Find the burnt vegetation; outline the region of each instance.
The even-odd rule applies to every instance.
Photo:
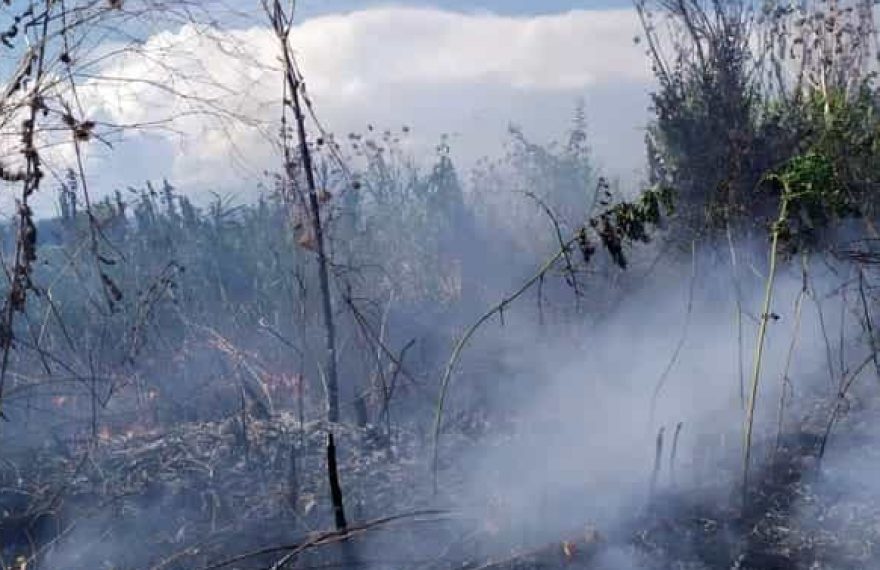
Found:
[[[134,569],[440,568],[849,569],[875,567],[880,561],[878,342],[880,127],[876,9],[872,0],[781,1],[634,0],[642,47],[654,73],[643,182],[623,182],[604,177],[591,152],[586,119],[593,110],[578,104],[560,140],[544,145],[511,126],[503,156],[460,167],[450,138],[442,137],[427,160],[408,151],[416,126],[374,127],[342,135],[326,130],[297,58],[294,2],[254,2],[277,50],[277,119],[267,131],[278,162],[241,193],[199,199],[164,177],[118,189],[96,188],[86,155],[92,145],[112,146],[121,134],[172,125],[118,124],[88,114],[79,94],[108,40],[135,57],[146,22],[167,26],[213,22],[209,7],[183,1],[11,0],[0,5],[2,70],[0,177],[8,206],[0,235],[4,276],[0,314],[0,570]],[[230,123],[242,119],[203,98],[201,113]],[[51,195],[55,213],[37,214],[34,200]]]

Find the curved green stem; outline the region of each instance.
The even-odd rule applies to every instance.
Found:
[[[748,491],[748,480],[751,455],[751,447],[755,412],[768,323],[770,318],[770,313],[777,262],[779,241],[781,230],[787,220],[790,195],[789,188],[785,186],[782,193],[779,217],[773,227],[768,273],[766,281],[765,291],[756,346],[747,407],[744,448],[743,469],[743,506],[745,507]]]
[[[439,397],[435,415],[433,435],[433,450],[432,471],[434,492],[437,492],[438,476],[439,442],[442,421],[442,417],[449,386],[455,366],[458,362],[465,347],[471,338],[483,324],[495,315],[501,313],[509,305],[544,277],[553,267],[559,259],[567,255],[569,248],[578,240],[575,238],[561,244],[559,251],[545,262],[538,272],[527,281],[516,291],[503,299],[484,314],[472,325],[465,332],[456,343],[444,371],[441,381]]]

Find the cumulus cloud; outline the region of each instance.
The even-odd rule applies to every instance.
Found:
[[[308,21],[297,32],[295,42],[302,54],[303,64],[318,80],[321,87],[329,89],[336,84],[326,82],[347,78],[353,84],[411,84],[432,85],[472,82],[496,83],[524,89],[575,89],[601,82],[648,79],[647,66],[641,52],[627,44],[637,31],[637,23],[632,11],[579,11],[535,17],[505,17],[489,14],[466,14],[424,9],[387,8],[318,18]]]
[[[495,151],[509,121],[518,123],[540,138],[562,132],[579,96],[586,99],[599,154],[614,166],[637,164],[638,127],[644,120],[644,91],[650,80],[646,58],[631,40],[637,31],[637,20],[630,10],[579,11],[528,17],[460,13],[433,9],[387,7],[312,18],[298,25],[291,36],[312,97],[330,130],[342,134],[370,123],[383,127],[411,126],[426,149],[443,133],[449,134],[460,155],[472,158]],[[270,141],[277,130],[282,85],[275,40],[268,28],[254,27],[224,32],[190,25],[152,35],[136,52],[113,58],[92,74],[83,76],[80,92],[87,116],[120,125],[152,125],[149,129],[132,129],[120,138],[113,153],[91,144],[89,159],[102,191],[165,176],[183,188],[231,192],[255,188],[254,176],[277,165],[277,154]]]

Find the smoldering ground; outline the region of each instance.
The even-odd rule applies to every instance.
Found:
[[[468,377],[467,381],[482,383],[483,399],[510,421],[503,436],[460,457],[449,459],[449,468],[466,472],[462,504],[484,506],[500,544],[538,546],[578,534],[587,526],[602,529],[624,546],[632,541],[622,530],[633,531],[642,516],[674,516],[676,497],[699,497],[698,501],[725,506],[733,513],[741,508],[743,430],[765,275],[760,271],[761,248],[740,252],[740,258],[757,262],[734,281],[726,252],[699,252],[695,268],[686,257],[655,269],[649,286],[637,290],[607,319],[559,327],[536,325],[528,310],[507,315],[505,326],[489,325],[467,359],[496,351],[508,372],[491,379]],[[851,301],[836,296],[843,281],[838,269],[812,268],[806,293],[800,261],[796,257],[781,273],[774,289],[771,323],[756,402],[757,411],[751,466],[754,484],[772,464],[778,449],[803,430],[823,425],[830,409],[824,402],[837,394],[839,377],[869,354],[861,321],[840,309]],[[853,444],[842,434],[833,444],[846,448]]]
[[[655,530],[656,520],[688,520],[687,508],[704,513],[701,529],[724,525],[719,516],[740,517],[744,410],[766,277],[766,243],[739,248],[735,267],[726,247],[672,253],[660,243],[637,252],[628,270],[615,276],[609,309],[598,315],[570,308],[587,306],[558,275],[479,330],[456,370],[441,435],[438,495],[431,489],[429,416],[436,392],[427,389],[410,410],[404,402],[394,409],[398,424],[390,447],[369,427],[340,434],[341,477],[352,524],[414,509],[443,508],[446,515],[369,531],[354,539],[360,564],[378,568],[443,567],[451,560],[478,565],[487,560],[503,560],[549,546],[557,556],[564,542],[594,549],[586,559],[562,557],[564,563],[603,568],[655,568],[693,557],[711,569],[721,559],[732,565],[747,546],[735,524],[716,532],[727,537],[710,564],[689,539]],[[217,538],[240,551],[296,542],[306,528],[320,529],[329,516],[319,423],[301,427],[294,415],[280,410],[278,418],[254,419],[244,432],[236,420],[208,419],[159,432],[111,438],[82,465],[71,459],[60,472],[71,477],[58,527],[65,529],[49,546],[46,567],[147,567],[171,558],[178,568],[197,568],[223,561],[208,551]],[[796,438],[806,425],[823,426],[842,377],[868,353],[858,301],[845,265],[810,262],[805,293],[801,259],[795,255],[780,269],[774,292],[765,361],[760,378],[752,465],[753,485],[758,485],[788,436]],[[872,487],[866,477],[840,478],[854,465],[856,474],[870,472],[870,457],[852,450],[857,441],[843,413],[829,441],[822,488],[856,498]],[[291,506],[289,449],[305,436],[298,465],[299,485]],[[607,294],[608,283],[596,284],[597,276],[582,276],[581,295]],[[493,275],[498,290],[517,287],[525,267],[506,276]],[[333,546],[303,556],[303,565],[327,564]],[[106,504],[88,503],[102,485],[117,492]],[[810,508],[798,504],[784,522],[797,521]],[[870,415],[859,415],[862,435],[873,422]],[[482,300],[475,299],[464,313],[479,314]],[[585,546],[576,541],[594,534],[603,538]],[[35,468],[44,457],[37,448],[32,455]],[[186,362],[204,369],[203,358]],[[780,396],[785,396],[780,424]]]

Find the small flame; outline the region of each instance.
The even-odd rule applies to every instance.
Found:
[[[126,428],[121,432],[125,437],[129,439],[142,436],[148,433],[149,431],[148,427],[141,423],[132,423],[124,427]]]
[[[100,429],[98,433],[98,438],[103,441],[107,441],[111,439],[111,432],[109,428],[105,426],[101,428]]]
[[[52,402],[55,407],[59,408],[63,406],[64,406],[68,399],[68,397],[66,396],[56,396],[52,398]]]

